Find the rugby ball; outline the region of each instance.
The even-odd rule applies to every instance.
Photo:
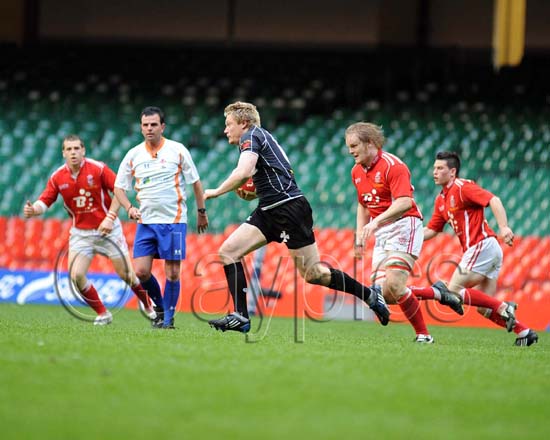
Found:
[[[245,183],[235,190],[238,196],[243,199],[247,201],[249,201],[253,200],[257,198],[256,189],[252,177],[250,177]]]

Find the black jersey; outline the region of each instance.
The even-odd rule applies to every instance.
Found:
[[[287,201],[303,196],[303,194],[297,185],[291,165],[285,152],[272,135],[267,130],[253,125],[241,138],[239,144],[240,152],[251,152],[258,155],[258,159],[253,180],[259,200],[259,208],[265,210],[279,205]]]

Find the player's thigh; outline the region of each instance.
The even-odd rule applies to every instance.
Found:
[[[128,246],[122,230],[121,224],[117,222],[110,233],[105,236],[101,236],[97,238],[94,244],[94,249],[96,252],[108,257],[110,259],[124,259],[129,253]]]
[[[471,271],[471,272],[482,275],[485,278],[496,280],[502,267],[503,257],[502,249],[497,240],[492,236],[481,241],[474,246],[466,250],[458,266],[465,272]]]
[[[399,290],[398,294],[401,295],[400,280],[404,278],[398,272],[404,272],[405,282],[411,272],[420,253],[424,238],[421,220],[415,217],[405,217],[383,227],[374,235],[376,239],[373,251],[371,279],[374,284],[385,284],[386,280],[387,272],[391,270],[397,271],[397,274],[392,277],[391,285],[387,287],[393,292]],[[397,283],[397,287],[391,287]]]
[[[147,256],[135,257],[134,260],[134,269],[137,276],[140,280],[146,280],[150,277],[152,269],[153,259],[153,255],[145,255]]]
[[[70,249],[68,255],[68,268],[70,276],[73,280],[80,278],[85,277],[90,266],[92,258],[86,254]]]
[[[268,243],[267,242],[266,238],[261,231],[257,227],[247,223],[243,223],[224,241],[220,248],[219,253],[225,264],[229,264],[233,261],[237,261],[249,253],[262,246]]]
[[[137,227],[134,240],[133,253],[134,261],[142,257],[150,257],[151,261],[154,256],[158,254],[158,239],[155,227],[156,225],[143,224],[139,223]],[[137,267],[136,268],[136,272],[138,272]]]

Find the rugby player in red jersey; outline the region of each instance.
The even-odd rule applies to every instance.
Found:
[[[358,200],[357,210],[355,254],[359,259],[362,255],[365,241],[374,235],[375,239],[372,261],[372,276],[373,288],[381,289],[387,303],[398,304],[416,332],[415,343],[433,343],[434,339],[429,333],[422,314],[419,301],[406,285],[407,280],[421,251],[423,240],[422,215],[414,200],[409,169],[403,161],[394,155],[382,150],[385,140],[381,127],[368,122],[357,122],[346,128],[345,139],[350,154],[356,159],[351,173],[353,183],[356,188]],[[442,285],[439,292],[444,298],[453,300],[452,296]],[[436,285],[429,291],[438,290]]]
[[[448,289],[461,297],[465,303],[478,307],[478,312],[498,325],[517,334],[515,346],[529,346],[538,341],[538,335],[515,318],[516,303],[503,302],[491,297],[496,293],[498,276],[502,266],[503,254],[497,239],[497,235],[490,227],[485,217],[484,210],[489,205],[499,226],[498,235],[506,245],[513,246],[514,233],[508,225],[506,211],[500,199],[471,180],[459,178],[460,166],[460,158],[455,152],[438,152],[433,167],[433,175],[435,183],[443,188],[436,198],[432,218],[424,229],[425,240],[429,240],[442,231],[446,223],[450,224],[460,241],[464,253],[449,282]],[[416,295],[426,299],[433,298],[433,293],[428,289],[412,289]]]
[[[112,323],[112,314],[105,307],[92,283],[88,280],[86,275],[95,254],[102,253],[110,258],[117,273],[132,289],[141,302],[148,317],[154,320],[155,314],[150,300],[133,271],[129,256],[127,244],[117,215],[120,205],[117,199],[110,196],[113,191],[116,174],[104,163],[85,157],[85,147],[79,136],[69,135],[63,140],[62,153],[66,162],[51,175],[43,192],[33,204],[29,200],[24,207],[24,216],[28,218],[42,214],[55,202],[59,194],[62,196],[65,208],[73,220],[73,225],[70,231],[68,264],[70,269],[70,277],[87,303],[98,315],[94,321],[94,325],[104,325]]]

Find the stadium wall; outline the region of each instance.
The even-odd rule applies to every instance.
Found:
[[[164,42],[202,42],[264,44],[354,45],[373,46],[383,45],[414,46],[419,45],[419,25],[423,26],[427,34],[427,45],[433,47],[491,48],[493,21],[493,0],[434,0],[430,2],[403,0],[343,0],[336,2],[329,0],[283,0],[276,2],[259,2],[251,0],[212,0],[175,2],[168,0],[158,0],[153,5],[145,0],[77,2],[69,0],[41,0],[40,5],[39,40],[110,40]],[[550,48],[550,29],[547,24],[550,19],[550,3],[543,0],[528,0],[527,5],[526,48]],[[429,5],[423,12],[419,8],[424,4]]]
[[[21,219],[0,219],[7,226],[0,236],[0,302],[33,303],[62,303],[59,296],[77,302],[70,293],[66,279],[66,260],[58,258],[65,252],[71,221],[63,220],[60,231],[48,226],[40,230],[57,230],[52,238],[45,233],[40,237],[35,237],[39,219],[25,222]],[[262,269],[261,286],[282,292],[282,298],[275,300],[260,298],[259,307],[264,316],[304,317],[321,321],[329,319],[374,319],[370,311],[350,296],[337,294],[319,286],[306,285],[297,273],[285,246],[270,243]],[[550,237],[517,237],[512,248],[505,247],[504,265],[499,281],[498,298],[519,302],[518,318],[539,331],[550,326],[550,276],[548,272],[550,253]],[[187,242],[187,258],[182,266],[182,293],[178,310],[202,316],[209,314],[220,314],[228,310],[230,301],[222,266],[216,253],[222,242],[235,229],[234,224],[222,234],[189,235]],[[368,246],[364,260],[355,260],[352,253],[353,231],[324,228],[315,231],[322,260],[353,275],[365,284],[369,284],[372,246]],[[410,280],[413,285],[429,285],[439,279],[449,279],[461,252],[457,238],[448,234],[442,234],[426,243]],[[91,277],[97,285],[99,293],[108,303],[137,308],[136,300],[115,275],[110,262],[104,257],[96,256],[90,269]],[[428,323],[461,326],[489,327],[493,325],[478,315],[473,308],[466,307],[466,316],[460,317],[434,302],[426,301],[422,303]],[[136,223],[125,222],[124,231],[129,245],[133,245]],[[162,286],[164,282],[162,261],[155,261],[154,271]],[[396,322],[405,320],[399,309],[392,306],[393,318]],[[249,255],[245,260],[245,268],[251,273],[252,261]],[[54,273],[62,281],[57,292],[54,283]],[[16,228],[20,231],[16,235],[9,231]]]

